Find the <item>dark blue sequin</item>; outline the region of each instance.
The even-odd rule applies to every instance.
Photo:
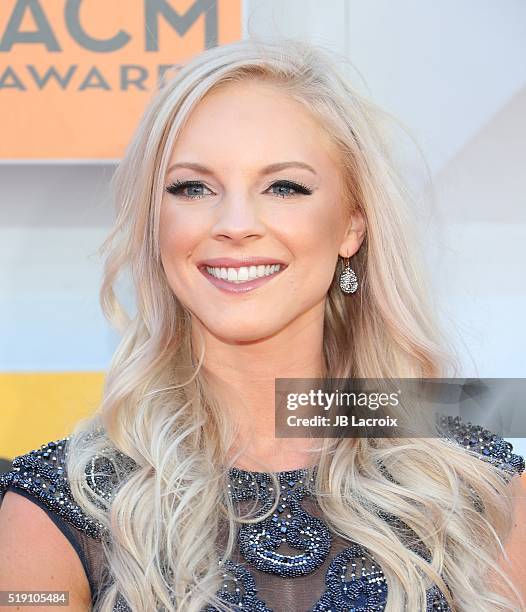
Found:
[[[384,575],[380,567],[370,560],[370,556],[364,547],[355,544],[341,552],[334,558],[326,572],[326,590],[311,612],[379,612],[384,609],[387,596],[387,588]],[[359,559],[360,569],[356,570]],[[346,574],[350,573],[349,580]]]
[[[296,470],[279,473],[279,504],[272,515],[255,524],[242,524],[238,534],[240,552],[246,560],[262,571],[285,577],[293,577],[311,573],[321,565],[327,556],[331,546],[331,537],[327,526],[320,520],[306,513],[299,502],[310,493],[307,482],[308,470]],[[269,474],[257,472],[249,472],[232,467],[229,472],[231,494],[234,501],[257,499],[262,504],[258,515],[262,515],[272,507],[275,499],[272,480]],[[286,554],[278,552],[281,544],[286,544],[299,551],[298,554]],[[315,469],[310,480],[314,479]]]
[[[224,563],[224,570],[223,577],[224,583],[217,593],[218,598],[224,603],[235,606],[235,610],[245,610],[257,612],[272,612],[272,610],[262,601],[257,597],[257,591],[254,579],[250,572],[240,564],[235,563],[227,559]],[[211,605],[204,607],[203,612],[216,612],[217,608]]]
[[[98,539],[102,537],[104,530],[103,525],[85,515],[73,498],[67,479],[64,474],[65,458],[67,454],[66,445],[69,437],[60,440],[51,442],[14,459],[10,471],[0,476],[0,494],[10,486],[21,489],[29,493],[43,503],[48,508],[56,513],[70,523],[77,529],[82,531],[92,538]]]
[[[460,416],[442,415],[439,420],[439,425],[446,438],[451,438],[466,448],[479,454],[483,460],[487,461],[503,470],[512,474],[522,474],[525,469],[525,461],[523,457],[512,452],[513,448],[512,444],[479,425],[475,425],[469,422],[464,422]]]

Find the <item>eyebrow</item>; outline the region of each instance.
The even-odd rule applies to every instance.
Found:
[[[268,165],[260,171],[260,175],[266,175],[291,167],[296,167],[305,169],[316,175],[317,174],[313,167],[304,162],[298,161],[288,161],[284,162],[280,162]],[[189,162],[179,162],[169,167],[168,172],[170,172],[174,169],[179,168],[187,168],[206,175],[213,175],[213,171],[207,167],[197,163]]]

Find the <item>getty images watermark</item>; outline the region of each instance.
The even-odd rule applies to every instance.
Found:
[[[526,410],[521,409],[526,391],[526,379],[422,378],[368,378],[300,379],[276,378],[275,393],[275,434],[277,438],[314,437],[390,437],[409,438],[437,436],[437,426],[443,418],[460,416],[464,421],[487,428],[497,435],[506,437],[526,437]]]
[[[398,419],[389,415],[369,417],[359,416],[354,412],[350,414],[337,412],[335,408],[365,407],[371,411],[375,411],[382,407],[399,406],[401,390],[389,393],[385,392],[332,392],[328,393],[320,389],[315,390],[311,389],[308,393],[286,393],[286,405],[288,411],[295,411],[299,408],[307,406],[313,408],[320,408],[327,413],[331,411],[330,415],[317,414],[307,417],[296,414],[289,414],[286,420],[289,427],[380,427],[398,427]]]

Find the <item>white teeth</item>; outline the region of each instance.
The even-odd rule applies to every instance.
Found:
[[[235,283],[240,283],[257,278],[268,276],[278,272],[281,268],[281,264],[274,264],[272,265],[264,265],[234,268],[218,267],[212,267],[206,266],[207,272],[215,277]]]

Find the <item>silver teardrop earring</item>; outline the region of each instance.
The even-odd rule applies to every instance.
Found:
[[[350,258],[346,256],[346,262],[345,266],[340,275],[339,284],[342,292],[346,294],[350,294],[356,292],[358,286],[358,282],[356,274],[350,266]]]

